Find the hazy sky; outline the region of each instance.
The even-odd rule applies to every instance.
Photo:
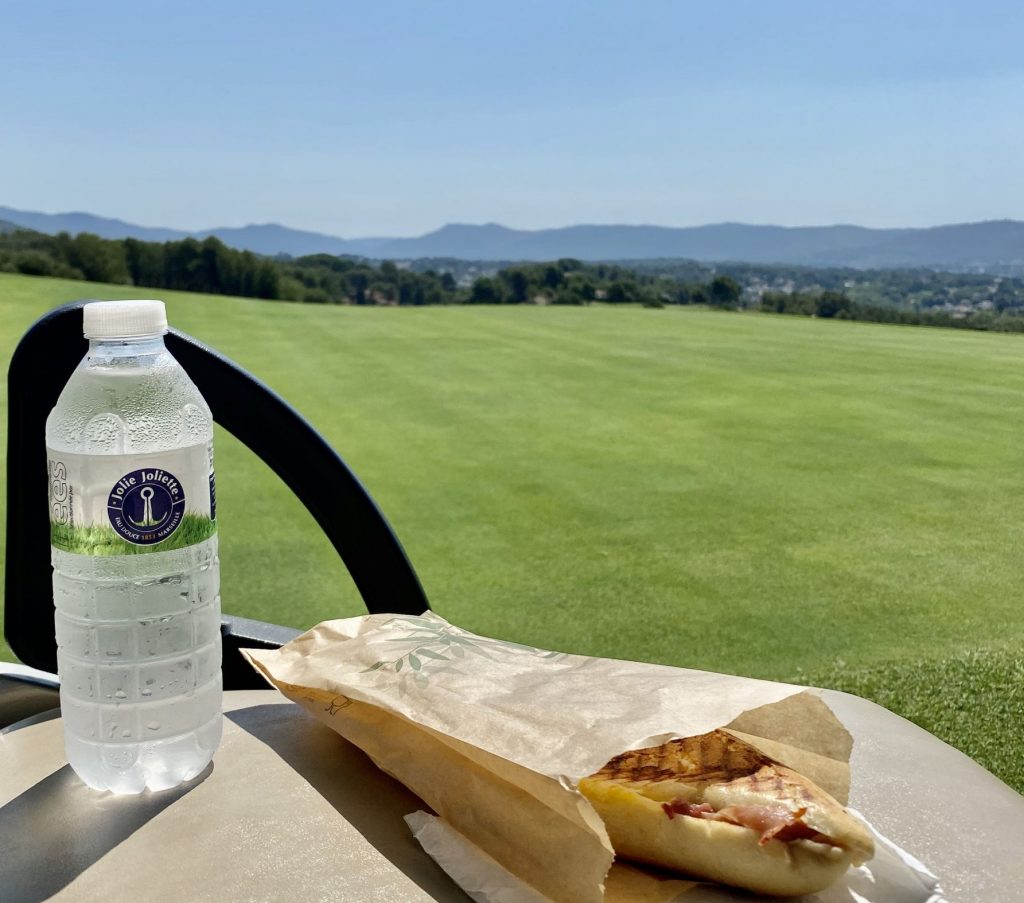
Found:
[[[1024,216],[1024,5],[1016,1],[843,2],[760,0],[729,2],[411,0],[344,2],[16,2],[0,0],[0,204],[49,212],[83,210],[149,225],[200,228],[272,221],[347,236],[420,234],[448,222],[496,221],[523,229],[586,222],[685,225],[732,220],[790,225],[850,222],[881,227]]]

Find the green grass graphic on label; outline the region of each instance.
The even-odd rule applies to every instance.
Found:
[[[76,527],[51,523],[50,529],[51,545],[63,551],[83,555],[106,556],[144,554],[151,552],[175,550],[205,541],[217,532],[216,521],[205,515],[188,512],[183,517],[181,523],[167,539],[151,545],[137,545],[130,543],[117,534],[110,526],[100,525]]]

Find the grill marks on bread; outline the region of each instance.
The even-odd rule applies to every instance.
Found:
[[[593,776],[622,783],[636,784],[681,781],[694,784],[726,782],[754,774],[764,767],[774,765],[775,761],[754,748],[721,730],[716,730],[709,733],[689,738],[673,740],[656,747],[628,751],[612,759]]]

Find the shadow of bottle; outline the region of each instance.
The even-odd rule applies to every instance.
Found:
[[[77,777],[69,765],[63,766],[0,808],[0,848],[3,852],[0,898],[21,903],[40,903],[60,891],[111,850],[206,779],[213,771],[213,762],[199,776],[170,790],[121,796],[92,790]]]

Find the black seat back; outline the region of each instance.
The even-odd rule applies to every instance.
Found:
[[[302,501],[340,554],[369,611],[420,614],[429,607],[424,591],[400,543],[374,501],[345,463],[309,423],[276,394],[231,361],[186,334],[172,329],[166,337],[167,347],[191,377],[210,406],[214,419],[262,459]],[[10,646],[23,663],[47,671],[56,671],[45,454],[45,420],[88,345],[81,332],[83,300],[49,312],[31,327],[15,350],[8,372],[7,526],[4,632]],[[251,673],[225,651],[225,686],[259,685]],[[252,645],[262,645],[258,630]],[[287,632],[271,632],[271,637],[287,636]],[[254,622],[237,619],[250,627]]]

